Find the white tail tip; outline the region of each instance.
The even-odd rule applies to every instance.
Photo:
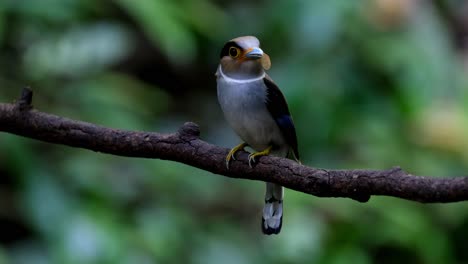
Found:
[[[265,205],[263,210],[262,223],[262,232],[267,235],[275,234],[279,234],[281,230],[282,224],[283,209],[283,205],[282,200],[278,200],[274,198],[270,198],[270,199],[265,201]]]

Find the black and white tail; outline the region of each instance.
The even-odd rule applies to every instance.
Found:
[[[284,188],[280,185],[272,183],[266,183],[265,205],[264,206],[262,218],[262,232],[267,235],[277,234],[281,231],[283,214],[283,202]]]

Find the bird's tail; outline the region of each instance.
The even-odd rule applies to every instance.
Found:
[[[283,208],[283,202],[284,188],[280,185],[272,183],[266,183],[265,205],[264,206],[262,220],[262,232],[267,235],[276,234],[280,232],[282,226]]]

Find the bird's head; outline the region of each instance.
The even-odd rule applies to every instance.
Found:
[[[263,75],[265,70],[270,68],[271,64],[269,56],[260,49],[260,42],[256,37],[250,36],[244,36],[242,37],[234,38],[226,43],[220,53],[220,66],[223,73],[231,78],[240,79],[245,79],[254,78]]]

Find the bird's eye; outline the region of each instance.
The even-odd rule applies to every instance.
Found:
[[[229,50],[229,55],[233,58],[237,58],[240,54],[240,50],[238,48],[234,47],[230,47]]]

